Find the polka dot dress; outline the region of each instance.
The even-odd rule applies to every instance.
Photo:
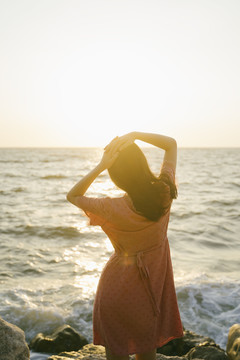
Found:
[[[170,214],[170,210],[155,223],[136,213],[130,198],[126,195],[119,198],[90,198],[82,195],[77,198],[77,206],[84,210],[90,220],[90,225],[100,225],[111,241],[115,250],[105,266],[100,278],[94,303],[93,320],[94,345],[102,345],[110,349],[114,354],[125,355],[146,352],[162,346],[172,339],[183,336],[183,331],[176,297],[167,231]],[[161,172],[167,172],[174,182],[174,172],[170,162],[164,162]]]

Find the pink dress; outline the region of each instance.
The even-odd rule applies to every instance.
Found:
[[[109,238],[115,250],[105,266],[100,278],[94,303],[93,320],[94,345],[102,345],[108,348],[117,355],[125,355],[146,352],[162,346],[174,338],[183,336],[183,330],[178,308],[173,276],[167,232],[170,210],[156,222],[151,221],[136,212],[129,197],[127,195],[117,198],[91,198],[80,195],[77,199],[77,206],[84,210],[90,220],[90,225],[100,225]],[[174,182],[174,172],[170,162],[164,162],[161,172],[167,172]]]

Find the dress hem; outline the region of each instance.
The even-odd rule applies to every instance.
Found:
[[[98,341],[94,341],[93,344],[96,345],[100,345],[109,348],[115,355],[124,356],[137,354],[147,352],[157,348],[159,348],[165,345],[169,342],[175,339],[180,338],[184,336],[183,331],[180,336],[180,334],[178,335],[172,336],[150,348],[144,349],[142,349],[139,351],[135,349],[136,350],[131,350],[130,352],[126,353],[116,353],[111,350],[104,342]]]

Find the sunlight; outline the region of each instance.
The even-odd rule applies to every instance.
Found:
[[[209,5],[207,18],[204,3],[175,3],[175,12],[169,2],[153,2],[150,8],[147,1],[137,5],[133,2],[107,2],[107,9],[98,2],[93,7],[90,2],[62,1],[60,5],[57,1],[34,3],[28,0],[23,3],[13,0],[14,6],[8,1],[2,2],[0,14],[0,22],[5,33],[0,51],[2,65],[0,69],[1,84],[0,95],[2,99],[0,113],[3,129],[0,134],[2,146],[104,146],[114,137],[133,130],[167,133],[179,138],[181,146],[239,146],[238,131],[232,130],[239,127],[239,99],[238,82],[240,51],[238,46],[239,30],[238,10],[226,2],[220,6]],[[26,46],[21,46],[19,39],[25,39]],[[26,23],[34,31],[27,32]],[[46,26],[42,26],[43,19]]]
[[[97,226],[91,226],[93,227],[87,226],[85,225],[89,223],[89,220],[86,216],[85,219],[84,223],[75,223],[74,226],[81,234],[87,233],[85,234],[92,233],[97,233],[102,232],[101,228]]]
[[[105,245],[107,252],[113,252],[114,249],[113,246],[108,238],[106,238],[104,244],[105,242]]]
[[[83,256],[82,250],[80,253],[78,246],[68,249],[64,249],[63,259],[70,263],[74,266],[74,272],[75,274],[73,282],[74,287],[82,289],[81,290],[84,298],[88,298],[91,294],[95,293],[98,281],[103,265],[101,262],[97,262],[87,258],[87,256]],[[92,241],[93,242],[88,242],[88,247],[96,248],[99,247],[99,244]],[[109,245],[106,241],[106,245],[110,246]]]
[[[82,294],[83,298],[88,299],[89,297],[90,296],[95,293],[97,288],[99,277],[91,275],[82,275],[80,276],[76,276],[74,279],[74,287],[78,288],[82,290]]]

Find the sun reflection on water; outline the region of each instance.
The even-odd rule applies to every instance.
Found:
[[[113,252],[114,250],[113,246],[108,238],[106,238],[104,242],[106,249],[107,253]]]
[[[67,262],[73,265],[74,269],[73,271],[74,275],[73,280],[73,286],[81,290],[81,296],[85,299],[89,298],[89,296],[94,295],[96,291],[99,278],[103,267],[105,262],[106,262],[106,258],[104,257],[98,261],[94,260],[93,254],[87,254],[80,251],[78,246],[75,246],[69,249],[65,249],[63,253],[63,259]],[[100,243],[92,241],[88,243],[88,247],[92,248],[96,248],[100,247]],[[104,245],[106,245],[107,251],[112,251],[112,247],[110,242],[106,238]]]
[[[102,232],[101,228],[97,226],[87,226],[89,223],[89,221],[87,217],[86,217],[84,222],[78,223],[73,224],[73,227],[77,229],[81,234],[87,233],[91,234],[94,233],[98,233]]]
[[[95,294],[97,288],[99,277],[90,275],[84,275],[86,276],[80,275],[79,275],[75,277],[73,285],[74,285],[74,287],[81,289],[82,297],[85,299],[90,299],[88,298],[94,294]]]

